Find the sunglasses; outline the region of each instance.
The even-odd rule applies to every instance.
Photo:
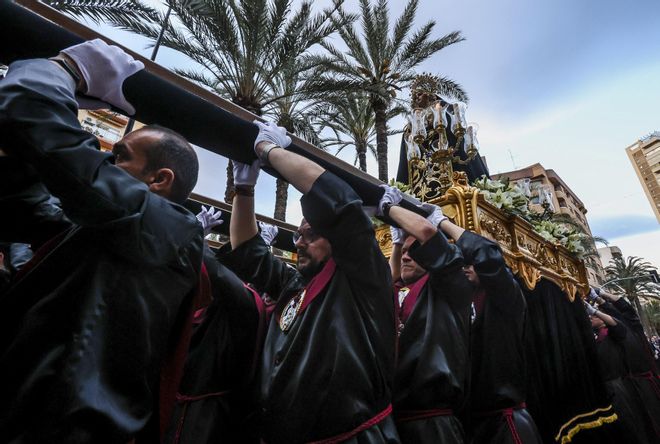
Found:
[[[313,232],[312,228],[305,228],[302,232],[298,231],[293,233],[293,241],[295,245],[298,241],[302,239],[302,243],[309,244],[317,240],[320,236]]]

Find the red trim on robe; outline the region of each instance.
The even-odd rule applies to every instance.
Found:
[[[176,340],[175,344],[168,352],[161,365],[159,395],[159,422],[160,440],[163,440],[172,415],[180,382],[182,377],[192,335],[193,318],[196,310],[205,300],[210,300],[211,290],[210,282],[205,265],[202,263],[198,285],[190,305],[184,322],[180,329],[171,333]]]
[[[297,314],[300,315],[305,309],[323,290],[326,287],[333,276],[336,269],[336,264],[333,258],[330,258],[321,271],[316,275],[312,279],[305,287],[306,294],[305,295],[304,300]],[[278,322],[281,315],[281,310],[278,314]]]
[[[397,317],[400,322],[405,323],[410,315],[414,307],[418,297],[422,289],[431,276],[427,273],[410,285],[405,285],[402,281],[395,283],[395,306],[397,309]],[[400,306],[398,296],[399,290],[406,287],[411,289]]]
[[[392,405],[390,404],[382,411],[373,417],[363,423],[351,431],[343,433],[339,435],[321,440],[309,442],[308,444],[337,444],[348,440],[354,437],[360,433],[380,423],[392,413]]]

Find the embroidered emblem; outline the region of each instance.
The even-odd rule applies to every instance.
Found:
[[[285,307],[280,317],[279,324],[281,330],[285,332],[288,331],[293,324],[305,298],[306,290],[303,290],[298,297],[295,297],[290,300]]]

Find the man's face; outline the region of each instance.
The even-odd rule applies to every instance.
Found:
[[[463,271],[468,280],[476,287],[480,286],[480,281],[478,276],[474,269],[474,265],[464,265],[463,267]]]
[[[148,130],[137,130],[127,135],[114,144],[112,152],[115,157],[115,165],[124,170],[135,178],[148,185],[150,185],[154,179],[154,172],[146,171],[147,161],[147,151],[163,136],[156,132]]]
[[[328,260],[331,255],[331,246],[327,239],[320,236],[314,232],[309,224],[303,219],[298,229],[294,245],[297,250],[297,267],[299,272],[304,276],[309,277],[313,276],[319,272],[321,264]]]
[[[404,243],[402,247],[401,268],[401,279],[406,285],[416,281],[426,273],[426,270],[413,260],[408,254],[409,249],[416,239],[410,235]]]

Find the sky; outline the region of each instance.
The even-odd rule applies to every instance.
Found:
[[[469,94],[468,121],[478,125],[481,154],[485,156],[491,173],[507,172],[539,162],[546,168],[555,170],[584,203],[593,234],[604,237],[620,248],[625,256],[641,256],[660,267],[660,227],[625,152],[625,148],[652,131],[660,130],[660,2],[656,0],[631,0],[627,2],[608,0],[500,0],[496,2],[481,0],[454,2],[443,0],[420,0],[416,28],[430,20],[437,22],[432,35],[439,37],[456,29],[461,31],[466,40],[444,49],[422,65],[419,70],[446,76],[460,83]],[[220,199],[224,192],[224,161],[217,156],[200,150],[202,170],[196,192]],[[257,188],[257,211],[272,216],[274,196],[274,181],[269,177],[262,177]],[[146,40],[112,30],[106,30],[111,37],[147,56],[151,53]],[[299,194],[292,190],[289,197],[287,222],[297,224],[300,219]],[[158,62],[169,67],[187,65],[188,61],[165,48],[159,54]],[[396,175],[400,135],[390,138],[390,178]],[[402,12],[405,1],[389,1],[391,21]],[[358,0],[346,0],[347,10],[357,11]],[[376,161],[369,159],[368,172],[376,175]],[[403,118],[390,121],[391,128],[402,127]],[[319,10],[330,1],[318,0],[313,3]],[[343,158],[352,163],[352,155]]]

